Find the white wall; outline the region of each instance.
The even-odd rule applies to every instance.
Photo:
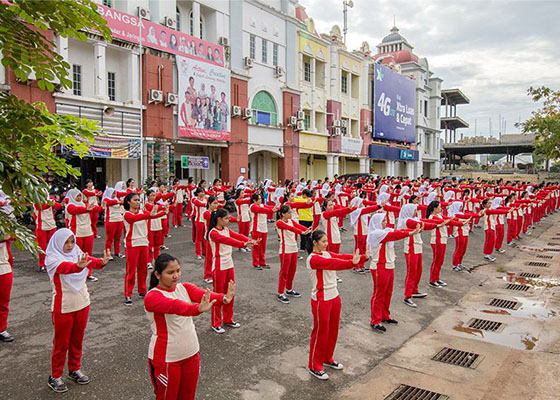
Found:
[[[82,78],[82,96],[91,98],[94,97],[94,83],[96,78],[94,73],[96,61],[94,55],[94,45],[90,42],[84,42],[72,39],[70,39],[68,44],[69,48],[68,55],[68,61],[71,66],[69,73],[69,79],[72,79],[72,65],[76,64],[81,66]],[[71,94],[72,90],[67,91]]]
[[[121,51],[114,49],[108,47],[106,51],[106,72],[114,72],[116,77],[116,97],[115,101],[122,102],[129,100],[128,92],[129,86],[131,83],[129,78],[128,63],[128,55],[129,51]]]

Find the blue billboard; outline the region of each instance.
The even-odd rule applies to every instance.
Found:
[[[375,64],[374,79],[374,97],[373,101],[374,117],[374,138],[385,139],[401,142],[410,143],[415,143],[415,106],[416,102],[415,89],[415,81],[379,64]]]

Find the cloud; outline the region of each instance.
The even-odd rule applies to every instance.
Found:
[[[526,94],[527,87],[545,85],[560,90],[560,46],[556,40],[560,35],[560,25],[557,20],[560,13],[560,1],[531,1],[427,0],[421,1],[399,0],[353,0],[355,5],[348,12],[348,29],[347,44],[349,49],[356,49],[366,40],[372,49],[388,34],[395,18],[401,34],[413,45],[415,54],[427,58],[434,75],[443,78],[443,88],[459,88],[471,99],[471,104],[458,107],[457,113],[472,125],[464,132],[467,136],[474,134],[475,121],[480,135],[488,132],[488,119],[492,118],[493,131],[496,136],[499,114],[507,121],[507,132],[515,132],[514,123],[527,118],[536,106]],[[334,24],[343,25],[342,0],[300,0],[308,15],[314,19],[318,32],[327,33]]]

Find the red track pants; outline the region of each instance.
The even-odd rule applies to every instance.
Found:
[[[311,300],[311,305],[313,317],[313,328],[310,341],[310,350],[308,368],[317,371],[323,371],[323,363],[329,363],[334,361],[333,356],[338,336],[340,315],[341,311],[341,301],[339,295],[335,298],[327,301],[319,300]]]
[[[90,307],[88,306],[80,310],[68,313],[52,312],[52,320],[54,327],[54,332],[53,347],[51,359],[51,376],[54,378],[59,378],[63,375],[63,370],[66,358],[66,354],[68,354],[68,371],[75,371],[80,369],[82,352],[83,340],[88,319],[88,316]]]
[[[211,310],[212,312],[212,326],[217,327],[222,326],[222,316],[224,323],[233,323],[233,312],[234,298],[229,304],[215,303]],[[235,282],[234,268],[223,270],[213,270],[213,291],[216,293],[226,294],[230,280]]]
[[[420,280],[422,272],[422,253],[418,254],[406,254],[405,252],[405,256],[407,267],[407,273],[405,279],[405,292],[404,297],[405,299],[410,298],[413,294],[418,292],[418,284]]]
[[[83,252],[89,254],[91,257],[93,250],[94,238],[94,234],[90,236],[86,237],[76,237],[76,244]],[[88,276],[91,276],[91,267],[90,269],[88,266],[89,270]]]
[[[510,244],[515,237],[516,233],[516,220],[514,219],[507,219],[507,227],[506,242]]]
[[[262,239],[257,245],[252,246],[252,259],[253,267],[264,266],[266,265],[265,255],[267,238],[267,233],[257,232],[259,231],[253,231],[251,234],[253,240]]]
[[[327,251],[332,252],[338,253],[340,252],[340,248],[341,244],[339,243],[333,244],[335,243],[329,243],[327,247]]]
[[[198,352],[194,355],[181,361],[166,363],[149,360],[149,367],[150,375],[156,397],[156,400],[194,400],[200,372],[200,356]]]
[[[147,292],[146,287],[147,268],[148,258],[148,246],[140,246],[136,247],[126,247],[126,268],[124,290],[125,297],[131,297],[135,284],[135,275],[138,274],[138,292],[139,294]]]
[[[487,229],[485,232],[485,240],[483,250],[483,254],[486,255],[490,255],[493,253],[495,244],[496,237],[495,232],[493,229]]]
[[[195,247],[195,252],[196,256],[202,256],[205,252],[204,241],[205,227],[204,223],[200,222],[196,222],[196,226]]]
[[[8,272],[10,273],[0,275],[0,332],[6,331],[7,327],[7,323],[9,311],[9,305],[11,294],[12,287],[13,283],[13,272]]]
[[[390,319],[390,305],[393,292],[394,278],[394,269],[386,269],[385,263],[377,263],[377,269],[373,269],[370,271],[373,279],[373,290],[370,303],[371,311],[371,315],[370,324],[373,325],[381,323],[384,320]]]
[[[114,254],[120,254],[120,250],[121,242],[120,244],[124,224],[121,220],[120,222],[105,222],[105,232],[106,236],[105,245],[105,249],[111,251],[111,247],[114,246]]]
[[[98,235],[97,225],[99,217],[99,213],[97,212],[93,213],[90,213],[91,222],[92,232],[93,230],[93,235],[96,236]]]
[[[446,244],[431,244],[433,252],[433,257],[431,266],[430,271],[430,277],[429,282],[435,282],[440,280],[440,274],[443,263],[445,258]]]
[[[159,257],[160,253],[160,247],[164,242],[164,233],[162,229],[157,231],[150,231],[148,234],[149,243],[148,250],[148,262],[153,262]]]
[[[35,232],[37,242],[40,248],[45,252],[49,241],[52,236],[56,231],[56,229],[52,229],[47,231],[39,229],[36,229]],[[41,252],[39,254],[39,267],[45,267],[45,254]]]
[[[173,210],[173,214],[172,218],[173,226],[182,226],[183,207],[183,203],[177,203],[174,208]]]
[[[354,235],[355,241],[355,250],[359,249],[361,255],[364,255],[366,251],[366,244],[367,236],[363,235]],[[359,263],[361,264],[356,265],[356,268],[364,268],[364,263]]]
[[[466,252],[468,243],[468,236],[456,236],[455,239],[455,249],[453,254],[452,263],[453,266],[457,266],[460,264],[462,264],[463,258]]]
[[[212,278],[212,252],[210,244],[208,240],[204,240],[204,245],[206,249],[206,255],[204,261],[204,278],[202,279],[208,279]]]
[[[297,267],[298,253],[296,252],[294,253],[283,253],[279,255],[280,259],[280,270],[279,277],[278,294],[283,294],[285,289],[289,290],[293,290],[293,282],[295,275]]]
[[[167,215],[161,219],[162,225],[162,234],[163,232],[162,245],[163,243],[163,238],[168,236],[169,230],[169,222],[170,216],[169,214]]]
[[[243,235],[248,237],[249,236],[250,226],[250,221],[244,222],[239,221],[238,224],[238,232]]]
[[[504,235],[504,231],[505,229],[503,224],[497,224],[495,230],[496,233],[495,248],[497,250],[501,248],[503,243]]]

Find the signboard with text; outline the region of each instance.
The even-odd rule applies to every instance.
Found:
[[[209,169],[209,157],[199,156],[192,156],[182,155],[181,158],[181,167],[184,169]]]

